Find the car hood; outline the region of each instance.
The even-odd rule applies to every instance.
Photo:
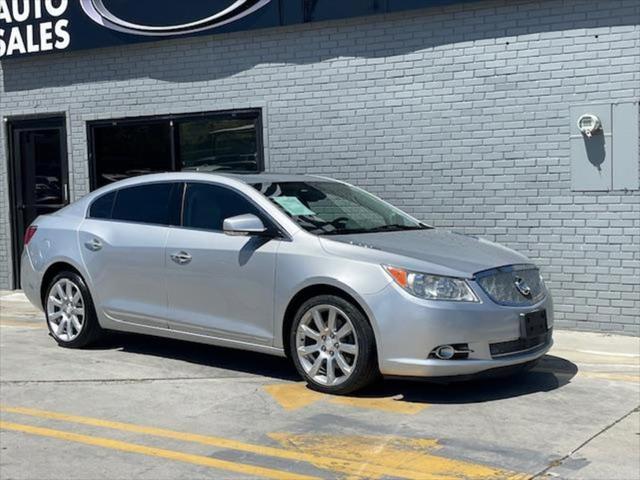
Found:
[[[406,268],[433,268],[427,273],[435,273],[471,277],[477,272],[501,266],[516,264],[530,263],[527,257],[508,248],[486,240],[437,229],[343,235],[336,235],[322,238],[325,250],[334,250],[325,239],[353,246],[368,249],[370,255],[378,256],[381,262],[399,260],[397,256],[418,261],[421,264],[426,263],[430,265],[418,265],[415,261],[396,266]],[[385,253],[394,258],[384,259]],[[333,253],[339,253],[337,248]]]

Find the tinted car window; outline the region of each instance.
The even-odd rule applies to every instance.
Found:
[[[155,183],[120,189],[117,194],[113,210],[112,219],[126,221],[162,225],[177,225],[179,221],[179,193],[181,184],[175,183]]]
[[[257,207],[239,193],[225,187],[201,183],[193,183],[187,185],[184,203],[183,226],[187,227],[221,231],[223,227],[223,221],[227,218],[244,214],[253,214],[265,221],[264,217]]]
[[[93,202],[90,208],[89,215],[90,218],[101,219],[110,219],[112,213],[114,201],[117,193],[113,191],[100,197]]]

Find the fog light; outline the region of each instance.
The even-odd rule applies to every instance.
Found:
[[[453,344],[437,346],[430,351],[428,358],[444,360],[463,360],[469,358],[469,354],[473,352],[467,343],[461,343],[459,344]]]
[[[444,360],[448,360],[452,358],[455,355],[456,351],[453,346],[447,345],[438,348],[435,352],[437,358]]]

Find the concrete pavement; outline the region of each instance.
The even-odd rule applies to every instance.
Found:
[[[31,307],[20,293],[0,292],[0,479],[43,479],[306,478],[495,478],[640,479],[640,338],[560,331],[555,333],[556,346],[533,372],[510,379],[447,385],[386,381],[355,397],[331,397],[307,390],[286,360],[256,354],[168,340],[130,335],[114,335],[89,350],[59,349],[47,333],[42,314]]]

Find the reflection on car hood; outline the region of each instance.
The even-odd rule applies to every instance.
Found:
[[[527,257],[501,245],[481,239],[450,232],[434,229],[426,230],[404,231],[362,234],[340,235],[321,237],[341,242],[403,256],[437,265],[470,276],[477,272],[500,266],[515,264],[530,263]]]

